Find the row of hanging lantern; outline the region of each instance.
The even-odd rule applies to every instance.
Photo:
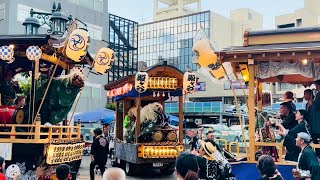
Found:
[[[163,92],[157,91],[159,92],[153,91],[153,97],[160,97],[160,96],[164,97],[167,95],[165,93],[167,92],[161,91]],[[167,93],[168,98],[172,97],[171,96],[169,90]]]
[[[80,62],[87,53],[88,48],[89,44],[89,32],[83,29],[76,29],[71,32],[70,37],[66,40],[65,51],[67,57],[76,62]],[[94,69],[100,74],[105,74],[110,69],[112,64],[114,60],[114,52],[112,49],[103,47],[104,48],[100,48],[94,59]],[[13,44],[8,46],[0,46],[0,59],[7,61],[7,63],[11,63],[15,61],[14,54],[14,48]],[[26,55],[28,59],[37,62],[36,67],[38,67],[38,62],[42,55],[41,47],[40,49],[38,46],[29,46],[26,51]]]
[[[124,86],[114,89],[107,91],[107,95],[108,97],[112,97],[122,95],[127,93],[132,90],[132,86],[133,87],[130,83],[126,83]]]
[[[8,46],[1,46],[0,49],[0,59],[7,61],[9,62],[7,63],[12,63],[14,60],[14,46],[12,45]],[[26,55],[29,60],[36,61],[40,60],[42,53],[41,49],[37,46],[29,46],[26,50]]]
[[[196,83],[196,74],[192,72],[187,72],[184,74],[183,81],[183,94],[193,93],[195,91]],[[149,77],[147,73],[145,72],[138,72],[135,77],[135,88],[137,91],[137,92],[141,93],[145,92],[148,88]],[[153,96],[154,97],[160,97],[160,90],[156,95],[156,91],[154,91]],[[165,94],[163,91],[162,96],[165,96]]]

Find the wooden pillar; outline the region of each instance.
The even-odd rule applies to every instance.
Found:
[[[140,118],[141,103],[141,99],[139,96],[137,99],[137,114],[136,121],[135,136],[135,143],[139,143],[138,141],[138,137],[140,134],[140,128],[141,124],[140,121],[141,123]]]
[[[121,124],[121,123],[119,115],[119,102],[116,102],[115,113],[116,111],[115,115],[116,115],[115,119],[116,125],[116,132],[115,137],[121,140],[123,140],[123,134],[120,133],[120,126],[124,126],[122,125]]]
[[[255,109],[254,92],[255,86],[254,88],[255,82],[255,72],[254,59],[248,59],[249,77],[249,97],[248,101],[249,117],[249,142],[250,146],[249,155],[249,162],[255,162]]]
[[[179,142],[182,143],[183,141],[183,121],[184,117],[183,110],[183,96],[179,96]]]
[[[263,103],[262,105],[263,101],[262,100],[263,96],[262,87],[262,83],[260,80],[258,83],[258,90],[257,88],[258,94],[257,92],[258,97],[256,98],[258,98],[257,103],[257,107],[259,111],[262,111],[263,109]]]

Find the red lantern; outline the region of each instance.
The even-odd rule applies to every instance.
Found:
[[[128,84],[128,92],[132,90],[133,87],[132,84]]]

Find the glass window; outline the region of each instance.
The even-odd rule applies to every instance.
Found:
[[[209,13],[206,13],[205,16],[205,21],[209,21]]]
[[[172,43],[174,42],[170,43],[170,50],[173,50],[174,48],[174,43]]]
[[[92,87],[92,98],[97,99],[101,99],[101,87]]]
[[[68,2],[74,4],[78,4],[78,0],[68,0]]]
[[[103,0],[94,0],[94,10],[99,12],[103,12]]]
[[[84,8],[94,9],[94,1],[92,0],[78,0],[78,1],[79,6],[86,7]]]
[[[5,18],[5,3],[1,3],[3,4],[0,4],[0,21],[4,20]]]
[[[86,98],[91,98],[92,92],[92,87],[88,86],[85,86],[84,90],[81,97]]]
[[[249,12],[248,15],[248,20],[252,20],[252,13]]]
[[[189,24],[185,24],[185,32],[188,32],[189,30]]]

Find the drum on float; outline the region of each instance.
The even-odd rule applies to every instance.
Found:
[[[3,124],[22,124],[24,119],[24,112],[22,108],[14,107],[16,106],[0,106],[0,123]]]

